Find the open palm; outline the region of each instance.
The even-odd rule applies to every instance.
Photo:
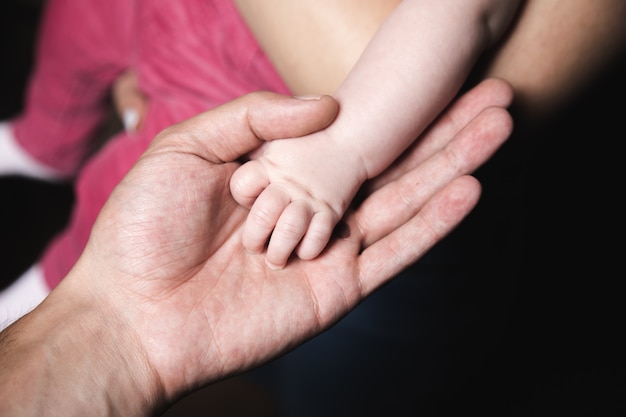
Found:
[[[476,179],[466,176],[500,146],[510,132],[510,121],[504,108],[490,109],[452,132],[442,129],[448,137],[420,165],[387,185],[380,185],[355,211],[348,212],[336,236],[320,256],[312,261],[292,260],[280,271],[268,269],[261,254],[251,254],[242,249],[241,234],[247,212],[230,197],[229,178],[239,164],[231,161],[259,146],[261,139],[297,137],[325,127],[336,115],[336,104],[329,97],[312,103],[265,93],[254,93],[163,132],[112,194],[95,225],[95,231],[80,262],[89,262],[91,270],[108,269],[96,286],[105,304],[110,304],[135,331],[151,365],[157,372],[169,399],[209,382],[205,375],[219,378],[243,371],[289,349],[333,324],[368,294],[418,258],[457,225],[474,206],[481,191]],[[427,193],[417,193],[414,186],[427,179],[430,183]],[[487,123],[497,127],[487,134],[479,128]],[[488,104],[473,110],[477,115]],[[444,156],[456,154],[455,162]]]

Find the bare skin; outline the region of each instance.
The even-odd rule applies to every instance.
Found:
[[[267,264],[273,268],[283,268],[293,251],[302,259],[312,259],[319,255],[329,240],[333,229],[364,182],[378,175],[397,158],[443,109],[459,90],[480,55],[501,36],[516,11],[517,1],[474,0],[460,3],[405,0],[388,17],[345,80],[333,94],[340,104],[341,110],[337,119],[328,129],[297,141],[273,141],[232,176],[231,190],[236,200],[250,210],[243,236],[243,244],[252,253],[266,253]]]
[[[597,77],[626,49],[626,3],[620,0],[571,0],[565,9],[560,0],[523,0],[516,18],[499,44],[480,60],[478,78],[498,77],[506,80],[514,87],[516,115],[525,122],[536,123],[548,118]],[[253,0],[235,0],[240,12],[281,75],[295,94],[333,94],[344,80],[379,27],[401,0],[347,0],[339,2],[328,0],[291,2],[284,0],[270,0],[261,3]]]
[[[437,121],[410,153],[411,171],[401,164],[372,184],[373,193],[345,217],[345,231],[334,239],[323,255],[312,261],[295,261],[280,271],[268,269],[261,255],[249,255],[240,244],[247,211],[230,198],[229,177],[239,165],[235,160],[267,140],[304,135],[327,126],[337,114],[337,104],[328,97],[309,102],[266,93],[254,93],[163,131],[114,191],[96,221],[88,245],[72,271],[41,305],[0,333],[0,414],[4,416],[49,415],[78,416],[151,415],[193,389],[254,367],[290,349],[333,324],[362,300],[441,240],[472,210],[480,195],[480,184],[467,174],[489,159],[510,134],[513,125],[505,108],[511,101],[511,88],[500,80],[490,80],[463,97]],[[429,187],[414,187],[427,182]]]
[[[473,75],[473,81],[494,75],[507,80],[514,88],[516,97],[513,109],[519,128],[540,124],[561,108],[605,69],[623,51],[626,44],[626,29],[622,23],[626,15],[626,5],[621,0],[572,0],[565,9],[555,0],[527,0],[522,2],[518,15],[505,36],[496,47],[480,59]],[[236,0],[237,6],[273,63],[294,93],[302,95],[336,92],[383,21],[401,1],[395,0],[368,0],[366,6],[360,1],[289,2],[282,0],[270,0],[262,3],[246,0]],[[286,183],[287,190],[272,186],[252,214],[260,225],[244,235],[251,252],[261,252],[280,212],[272,202],[289,208],[283,222],[287,244],[279,250],[272,264],[279,268],[289,249],[297,243],[309,221],[315,217],[322,226],[316,244],[298,248],[299,255],[305,258],[312,257],[328,236],[328,231],[349,199],[332,200],[323,194],[337,185],[339,176],[350,196],[367,173],[348,182],[347,169],[337,170],[335,175],[312,162],[306,170],[301,160],[316,161],[322,157],[284,158],[287,151],[297,154],[298,150],[279,150],[283,145],[274,144],[276,159],[292,166],[291,170],[299,175],[283,175],[274,181]],[[261,177],[257,171],[240,179],[234,190],[243,204],[250,207],[256,193],[268,183],[268,173],[261,169]],[[304,172],[317,179],[318,203],[306,204],[311,195]],[[289,187],[299,188],[302,192],[289,196]],[[249,182],[262,178],[262,182]],[[345,164],[334,163],[344,168]]]

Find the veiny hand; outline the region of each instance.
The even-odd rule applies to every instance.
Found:
[[[322,255],[311,261],[296,260],[280,271],[268,269],[262,255],[248,253],[240,242],[247,211],[231,198],[228,180],[239,164],[233,161],[262,144],[263,140],[301,136],[326,127],[336,115],[338,105],[328,97],[308,102],[267,93],[254,93],[168,129],[161,133],[116,189],[101,212],[85,252],[70,275],[61,283],[59,293],[80,294],[81,299],[112,323],[123,323],[124,335],[117,342],[122,352],[138,352],[124,357],[127,362],[140,358],[144,375],[133,374],[135,380],[157,381],[154,394],[170,401],[182,393],[222,377],[244,371],[290,349],[333,324],[371,292],[413,262],[456,226],[474,206],[481,192],[477,180],[464,174],[465,169],[477,166],[503,143],[510,133],[511,121],[504,108],[486,108],[481,114],[447,136],[448,145],[410,171],[378,189],[344,219],[344,226]],[[420,185],[427,182],[433,185],[425,192]]]

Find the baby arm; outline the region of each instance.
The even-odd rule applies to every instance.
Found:
[[[250,252],[261,253],[268,242],[266,258],[269,265],[278,268],[284,266],[293,251],[304,260],[314,258],[323,250],[335,226],[362,183],[380,173],[396,159],[443,109],[458,91],[479,55],[502,34],[516,11],[518,1],[502,2],[497,0],[443,1],[405,0],[390,14],[334,96],[342,106],[338,118],[326,130],[298,140],[280,140],[267,144],[256,159],[242,166],[231,179],[231,190],[238,203],[251,208],[244,230],[243,243]]]
[[[330,238],[333,228],[341,218],[360,186],[367,178],[357,152],[346,156],[341,149],[343,144],[324,131],[296,140],[288,139],[273,141],[272,146],[264,146],[259,157],[248,162],[235,171],[231,179],[231,192],[239,203],[251,209],[244,227],[243,245],[249,252],[262,253],[271,234],[266,256],[267,264],[274,268],[282,268],[295,248],[300,259],[313,259],[323,250]]]

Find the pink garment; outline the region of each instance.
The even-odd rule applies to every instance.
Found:
[[[131,66],[136,1],[49,0],[39,30],[39,40],[35,65],[27,90],[23,112],[12,124],[17,141],[32,157],[65,175],[74,175],[90,148],[87,140],[105,116],[107,96],[112,83],[122,70]]]
[[[47,282],[53,289],[69,271],[82,252],[97,214],[113,189],[161,129],[254,90],[267,90],[288,94],[288,90],[252,36],[230,0],[51,0],[45,16],[37,62],[24,115],[14,124],[18,141],[37,159],[63,172],[70,173],[77,169],[88,149],[85,138],[103,118],[108,90],[116,76],[129,66],[136,70],[141,88],[149,100],[149,110],[141,132],[132,136],[122,133],[111,139],[104,148],[89,160],[79,172],[76,185],[76,203],[68,227],[50,243],[43,256],[42,263]]]

